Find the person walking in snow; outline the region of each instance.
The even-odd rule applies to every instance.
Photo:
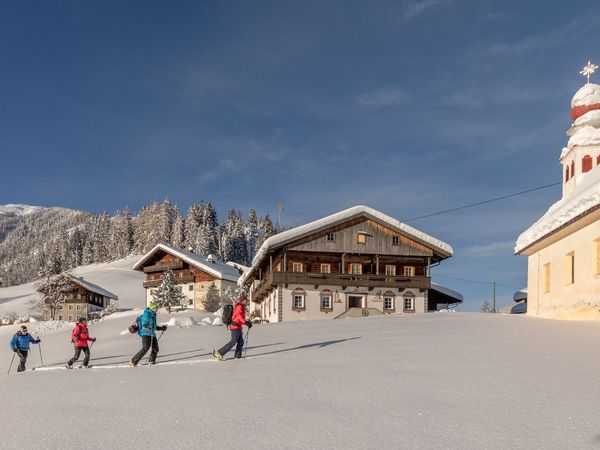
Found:
[[[135,355],[133,357],[129,363],[129,367],[135,367],[144,356],[150,348],[152,349],[150,355],[148,364],[153,366],[156,362],[156,358],[159,351],[158,340],[156,336],[156,331],[166,331],[167,325],[157,326],[156,317],[158,306],[155,302],[151,302],[142,315],[140,321],[141,328],[139,333],[142,338],[142,349]]]
[[[90,360],[90,350],[88,345],[88,341],[95,342],[97,338],[90,338],[86,318],[81,317],[73,330],[71,337],[71,341],[75,347],[75,351],[74,355],[67,363],[65,367],[71,370],[73,365],[79,358],[83,350],[85,355],[83,363],[80,367],[87,368]]]
[[[18,367],[17,372],[22,372],[26,370],[26,366],[25,366],[28,355],[30,343],[34,344],[38,344],[41,342],[41,338],[34,339],[28,332],[27,327],[23,325],[19,331],[14,334],[10,342],[10,346],[13,351],[19,356],[20,362]]]
[[[252,328],[252,323],[246,319],[245,308],[248,302],[248,299],[245,293],[241,293],[236,304],[235,305],[233,311],[231,323],[229,326],[231,337],[230,341],[227,343],[217,351],[214,349],[212,355],[220,361],[223,361],[226,353],[236,346],[234,358],[239,360],[242,356],[242,352],[244,344],[244,340],[242,326],[245,325],[249,328]]]

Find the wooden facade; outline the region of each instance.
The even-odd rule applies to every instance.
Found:
[[[304,318],[335,317],[360,304],[363,309],[384,313],[411,311],[425,312],[431,307],[427,300],[427,292],[431,287],[429,271],[431,263],[450,256],[392,227],[363,214],[293,238],[276,246],[269,248],[250,270],[243,282],[250,288],[252,308],[262,319],[282,321],[286,313],[289,318]],[[300,313],[306,311],[308,306],[303,304],[302,294],[308,299],[313,294],[312,301],[321,301],[319,308],[314,307],[315,316],[301,317],[287,314],[288,310]],[[392,297],[402,302],[406,296],[408,308],[398,307]],[[415,308],[413,299],[419,297],[419,308]]]

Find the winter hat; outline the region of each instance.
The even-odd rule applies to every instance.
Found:
[[[148,306],[150,310],[151,309],[158,309],[158,305],[155,301],[151,301]]]
[[[86,318],[84,317],[80,317],[78,320],[79,323],[82,323],[86,321]]]

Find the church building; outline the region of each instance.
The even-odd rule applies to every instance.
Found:
[[[518,237],[514,253],[528,256],[527,312],[531,315],[560,319],[600,319],[600,85],[589,82],[589,77],[597,67],[589,62],[581,73],[588,78],[588,82],[574,96],[571,103],[571,116],[573,123],[567,132],[569,139],[566,147],[562,150],[559,160],[562,165],[562,198],[548,209],[540,219]]]

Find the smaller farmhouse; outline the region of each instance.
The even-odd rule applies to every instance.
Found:
[[[114,301],[118,301],[118,296],[84,279],[65,272],[59,275],[66,279],[74,285],[74,290],[61,306],[56,310],[55,320],[75,321],[80,317],[85,317],[88,319],[96,318],[97,314],[109,306]],[[44,320],[51,320],[51,310],[45,307]]]
[[[132,269],[146,273],[146,279],[143,284],[146,289],[146,299],[147,305],[152,299],[152,292],[161,284],[164,271],[171,269],[176,276],[177,282],[188,301],[188,307],[203,311],[208,292],[212,285],[220,296],[229,288],[234,291],[237,287],[237,282],[240,275],[240,269],[222,262],[212,255],[204,256],[172,246],[164,244],[158,244],[138,261]]]

